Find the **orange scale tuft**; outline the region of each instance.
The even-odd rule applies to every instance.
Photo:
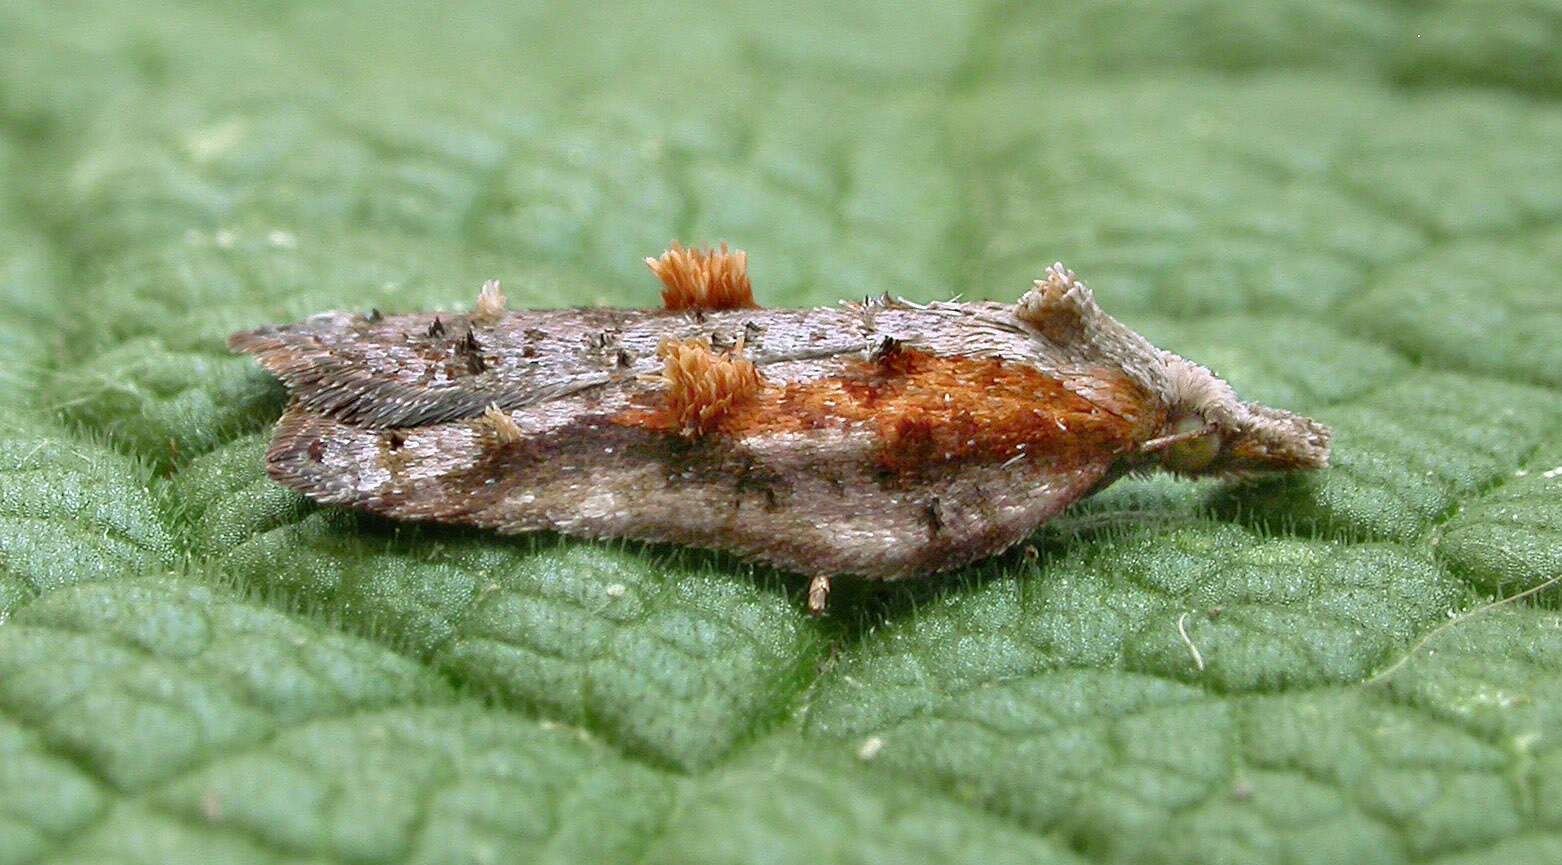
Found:
[[[718,310],[756,307],[746,269],[747,255],[741,250],[729,250],[724,242],[718,249],[685,248],[676,242],[658,258],[645,258],[645,263],[663,283],[662,298],[665,309],[671,310],[694,309]]]

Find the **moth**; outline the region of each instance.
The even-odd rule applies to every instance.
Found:
[[[1186,477],[1233,477],[1327,467],[1331,434],[1326,426],[1298,414],[1241,400],[1210,370],[1151,344],[1106,314],[1072,272],[1055,263],[1017,302],[914,302],[882,296],[813,310],[756,307],[742,250],[673,247],[647,263],[663,284],[659,309],[509,310],[498,282],[485,283],[470,313],[324,312],[293,324],[235,332],[228,345],[254,356],[292,390],[265,459],[269,476],[321,503],[354,507],[393,518],[468,524],[510,533],[544,530],[594,538],[617,537],[719,549],[808,576],[807,609],[822,614],[834,575],[894,581],[947,570],[1006,550],[1067,507],[1129,473],[1158,469]]]

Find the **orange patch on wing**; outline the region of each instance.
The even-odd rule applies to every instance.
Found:
[[[729,250],[724,242],[718,249],[685,248],[676,242],[658,258],[645,258],[645,262],[663,283],[662,298],[665,308],[675,310],[695,308],[713,310],[755,307],[750,281],[746,271],[746,253],[741,250]]]
[[[1081,372],[1091,380],[1094,401],[1069,390],[1065,383],[1024,364],[994,359],[937,356],[903,348],[879,360],[847,363],[838,375],[770,387],[757,380],[754,388],[716,414],[702,415],[701,432],[718,432],[739,438],[812,429],[860,427],[879,440],[877,460],[881,468],[903,474],[961,461],[1001,461],[1026,454],[1042,454],[1059,464],[1074,465],[1130,452],[1161,420],[1141,388],[1120,371],[1098,366]],[[689,416],[670,383],[662,410],[625,412],[618,422],[669,431],[685,429]]]
[[[1142,391],[1119,372],[1093,369],[1090,377],[1111,383],[1112,392],[1124,396],[1119,405],[1104,407],[1069,390],[1064,383],[1027,365],[995,359],[935,356],[904,348],[876,362],[855,364],[845,377],[789,385],[780,401],[780,414],[810,421],[831,416],[874,426],[881,443],[877,457],[880,467],[900,473],[912,473],[952,462],[1001,461],[1027,454],[1041,454],[1061,464],[1078,464],[1131,451],[1150,423],[1138,409],[1144,402]]]

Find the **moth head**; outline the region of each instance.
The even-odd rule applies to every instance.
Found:
[[[1245,477],[1293,470],[1327,468],[1332,432],[1327,426],[1302,415],[1252,402],[1239,401],[1228,384],[1203,367],[1167,353],[1167,420],[1161,435],[1145,443],[1141,450],[1155,465],[1181,476]]]

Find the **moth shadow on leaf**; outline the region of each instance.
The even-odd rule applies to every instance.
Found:
[[[1212,518],[1241,525],[1259,533],[1273,536],[1298,535],[1332,539],[1347,542],[1362,542],[1376,539],[1371,531],[1351,524],[1329,510],[1323,490],[1326,479],[1316,475],[1291,475],[1255,478],[1243,483],[1213,488],[1203,498],[1203,504]]]

